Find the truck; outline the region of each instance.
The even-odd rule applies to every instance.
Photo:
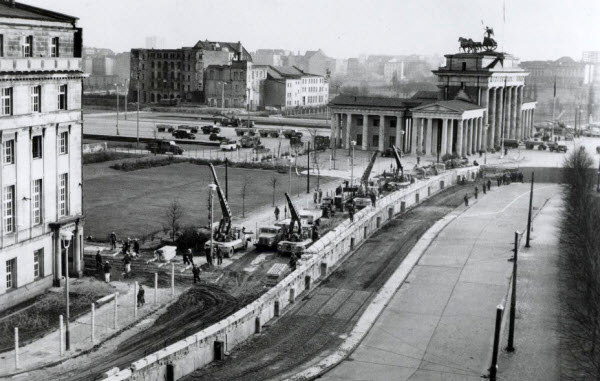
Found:
[[[285,129],[284,131],[283,129],[283,134],[286,139],[293,139],[291,138],[296,137],[301,138],[303,135],[304,134],[296,129]]]
[[[213,240],[213,249],[219,248],[223,252],[225,257],[229,258],[233,256],[234,252],[244,249],[247,249],[250,244],[252,244],[252,232],[246,232],[243,227],[236,226],[232,226],[227,236],[224,240]],[[205,249],[210,250],[210,240],[205,243]]]
[[[315,225],[302,227],[302,219],[295,206],[286,192],[285,194],[286,200],[288,204],[288,208],[291,216],[289,227],[285,231],[285,237],[277,246],[278,253],[285,255],[290,255],[294,254],[300,257],[313,242],[313,237],[318,234],[318,229]]]
[[[234,127],[238,127],[240,124],[240,119],[236,117],[221,116],[218,120],[219,120],[219,124],[224,127],[230,127],[228,126]]]
[[[329,148],[330,146],[330,138],[327,136],[315,135],[313,141],[313,149],[316,150],[325,150]]]
[[[566,144],[557,142],[551,142],[553,143],[549,143],[548,146],[550,152],[565,152],[565,154],[568,150],[568,148]]]
[[[267,226],[259,228],[258,238],[255,246],[260,249],[276,249],[279,242],[283,240],[284,236],[284,229],[280,226],[274,226]]]
[[[211,133],[209,137],[209,140],[212,141],[220,141],[225,140],[228,138],[219,135],[216,133]]]
[[[179,130],[186,130],[190,132],[195,134],[198,133],[198,128],[197,126],[187,125],[180,125],[176,128]]]
[[[241,140],[240,138],[240,143],[241,147],[246,148],[253,148],[260,145],[261,141],[259,137],[257,136],[242,136]]]
[[[157,132],[172,132],[174,131],[174,127],[172,125],[164,124],[159,124],[156,126]]]
[[[183,149],[178,146],[174,141],[162,140],[158,140],[147,144],[147,150],[154,154],[167,154],[180,155],[183,153]]]
[[[220,128],[214,125],[205,125],[201,127],[202,133],[205,135],[207,135],[215,133],[220,133]]]
[[[372,205],[372,198],[376,191],[369,184],[369,177],[375,162],[377,155],[378,151],[375,151],[361,178],[360,185],[357,196],[354,199],[355,206],[359,209]]]
[[[179,129],[172,132],[172,136],[178,139],[194,139],[196,138],[194,134],[186,130],[182,129]]]
[[[240,144],[236,141],[232,139],[225,139],[220,142],[219,148],[224,151],[234,151],[240,148]]]

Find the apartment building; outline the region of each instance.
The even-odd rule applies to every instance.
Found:
[[[268,106],[280,108],[305,107],[314,107],[328,104],[329,92],[329,85],[327,80],[324,76],[311,74],[307,73],[296,67],[279,67],[269,66],[267,70],[267,77],[264,87],[264,106]]]
[[[214,107],[237,108],[246,108],[250,110],[255,110],[264,104],[261,97],[264,92],[264,82],[267,77],[267,65],[255,65],[251,62],[247,61],[235,61],[228,65],[211,65],[207,67],[205,78],[205,95],[207,104]]]
[[[82,52],[82,31],[77,26],[77,18],[11,1],[1,0],[0,5],[0,127],[1,151],[0,190],[1,194],[0,243],[0,311],[44,291],[53,285],[60,286],[62,275],[68,272],[72,276],[81,276],[83,267],[83,236],[81,148],[82,128],[81,97],[83,75],[81,58]]]

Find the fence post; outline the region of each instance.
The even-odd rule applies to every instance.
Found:
[[[510,310],[509,329],[508,344],[506,349],[509,353],[515,351],[514,344],[515,315],[516,313],[516,305],[517,273],[518,247],[518,241],[519,233],[520,232],[516,231],[514,237],[514,254],[513,259],[512,290]]]
[[[133,285],[133,305],[134,319],[137,318],[138,311],[137,304],[137,297],[138,287],[138,283],[136,280]]]
[[[174,263],[171,263],[171,296],[174,297],[175,293],[175,274]]]
[[[158,273],[155,273],[154,282],[154,304],[157,304],[157,299],[158,299],[157,295],[158,281]]]
[[[59,352],[60,356],[62,356],[64,352],[64,346],[63,342],[64,338],[64,330],[63,319],[63,315],[60,315],[59,318]]]
[[[15,327],[14,330],[15,350],[15,369],[19,369],[19,340],[18,327]]]
[[[531,187],[530,194],[530,198],[528,216],[527,227],[526,242],[525,247],[528,248],[530,247],[530,233],[531,229],[532,209],[533,194],[534,178],[534,172],[532,172]]]
[[[119,293],[117,292],[115,292],[114,297],[114,329],[116,330],[118,326],[118,299]]]
[[[496,315],[495,328],[493,348],[492,361],[491,368],[490,366],[489,373],[490,371],[489,377],[490,381],[496,381],[496,377],[498,365],[498,357],[499,349],[500,333],[503,310],[504,309],[502,305],[497,305]]]
[[[95,303],[91,303],[91,339],[93,345],[95,342]]]

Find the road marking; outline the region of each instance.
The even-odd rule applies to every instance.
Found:
[[[476,217],[489,216],[503,213],[505,211],[513,204],[519,199],[524,196],[528,196],[530,194],[530,190],[528,190],[515,198],[502,209],[498,211],[492,212],[473,214],[465,214],[465,217]],[[536,188],[533,190],[537,191],[548,188],[556,187],[555,183],[554,185],[550,185]]]

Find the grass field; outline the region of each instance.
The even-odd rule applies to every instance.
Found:
[[[109,162],[84,166],[84,213],[86,217],[85,236],[91,235],[94,240],[107,240],[111,231],[115,231],[119,240],[127,237],[136,238],[144,238],[155,232],[162,231],[167,207],[176,198],[186,210],[181,224],[199,226],[208,225],[208,185],[214,181],[208,167],[186,163],[127,172],[106,168]],[[271,180],[273,176],[277,179],[276,200],[282,201],[290,180],[288,175],[269,170],[237,169],[229,167],[229,203],[234,216],[241,216],[242,210],[241,186],[245,175],[252,181],[248,188],[245,203],[246,214],[259,208],[271,208],[272,192]],[[292,193],[306,192],[306,178],[297,176],[292,173]],[[217,173],[221,187],[225,187],[225,167],[217,167]],[[215,220],[220,217],[220,206],[215,194],[214,206],[215,210]],[[311,179],[311,185],[316,185],[316,179]],[[321,178],[322,184],[329,179]]]

